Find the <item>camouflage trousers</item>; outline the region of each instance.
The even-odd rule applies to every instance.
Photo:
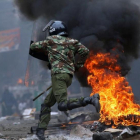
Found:
[[[51,113],[51,108],[56,102],[58,103],[63,102],[67,102],[65,103],[70,102],[70,103],[72,102],[76,102],[80,99],[76,98],[74,98],[67,100],[67,87],[69,87],[71,85],[72,81],[72,76],[70,74],[66,74],[66,73],[64,74],[58,74],[52,75],[52,88],[51,90],[45,99],[43,104],[41,106],[41,111],[40,120],[38,124],[38,127],[41,128],[47,129],[47,126],[51,118],[50,111]],[[82,100],[82,97],[81,98]]]

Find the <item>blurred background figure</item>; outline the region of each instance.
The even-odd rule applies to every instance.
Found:
[[[1,102],[2,112],[2,116],[10,116],[14,114],[14,113],[17,109],[17,102],[14,96],[13,97],[13,93],[10,92],[8,88],[8,86],[5,86],[4,92],[3,93],[1,97]]]
[[[20,115],[22,115],[23,111],[27,108],[27,104],[25,100],[24,99],[20,99],[20,103],[19,101],[18,107]]]

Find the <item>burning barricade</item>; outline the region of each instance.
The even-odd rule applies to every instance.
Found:
[[[112,127],[116,127],[120,125],[126,126],[133,125],[139,126],[140,124],[139,119],[140,121],[140,113],[139,108],[140,110],[140,105],[134,103],[134,95],[131,87],[127,81],[125,77],[121,76],[121,68],[117,63],[117,59],[120,55],[113,55],[109,53],[99,53],[95,55],[91,53],[89,58],[86,62],[85,66],[89,72],[88,81],[88,82],[91,86],[93,91],[91,94],[91,96],[95,94],[95,93],[99,93],[100,95],[100,99],[101,109],[100,114],[101,114],[100,118],[100,122],[105,124],[108,125],[112,125]]]

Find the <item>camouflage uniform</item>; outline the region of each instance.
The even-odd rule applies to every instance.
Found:
[[[82,104],[83,97],[79,98],[80,99],[75,98],[73,99],[67,100],[67,89],[71,84],[73,75],[74,75],[75,68],[77,69],[81,67],[83,67],[85,61],[88,55],[89,51],[86,47],[76,40],[61,36],[57,35],[53,35],[55,36],[48,36],[46,40],[38,42],[32,44],[30,48],[31,50],[45,53],[48,58],[49,62],[51,65],[52,85],[52,89],[45,99],[43,104],[41,106],[41,110],[39,126],[37,127],[46,129],[48,124],[50,120],[50,116],[51,108],[57,101],[58,105],[58,109],[61,111],[65,111],[73,109],[79,107],[84,106],[87,104]],[[76,63],[74,58],[76,54],[80,54],[80,58],[78,62]]]

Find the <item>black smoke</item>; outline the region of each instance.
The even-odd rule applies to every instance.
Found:
[[[109,52],[114,55],[119,54],[118,62],[121,67],[121,73],[124,77],[128,73],[130,69],[129,62],[134,59],[138,58],[139,54],[139,49],[140,27],[139,29],[140,23],[140,10],[138,6],[131,0],[27,0],[29,1],[21,0],[15,0],[15,1],[23,15],[32,20],[34,20],[42,16],[48,20],[55,19],[59,20],[63,20],[67,25],[69,29],[69,33],[72,38],[76,38],[96,54],[98,52]],[[83,68],[76,74],[79,80],[83,86],[85,86],[87,71]],[[82,76],[85,75],[85,77]]]

